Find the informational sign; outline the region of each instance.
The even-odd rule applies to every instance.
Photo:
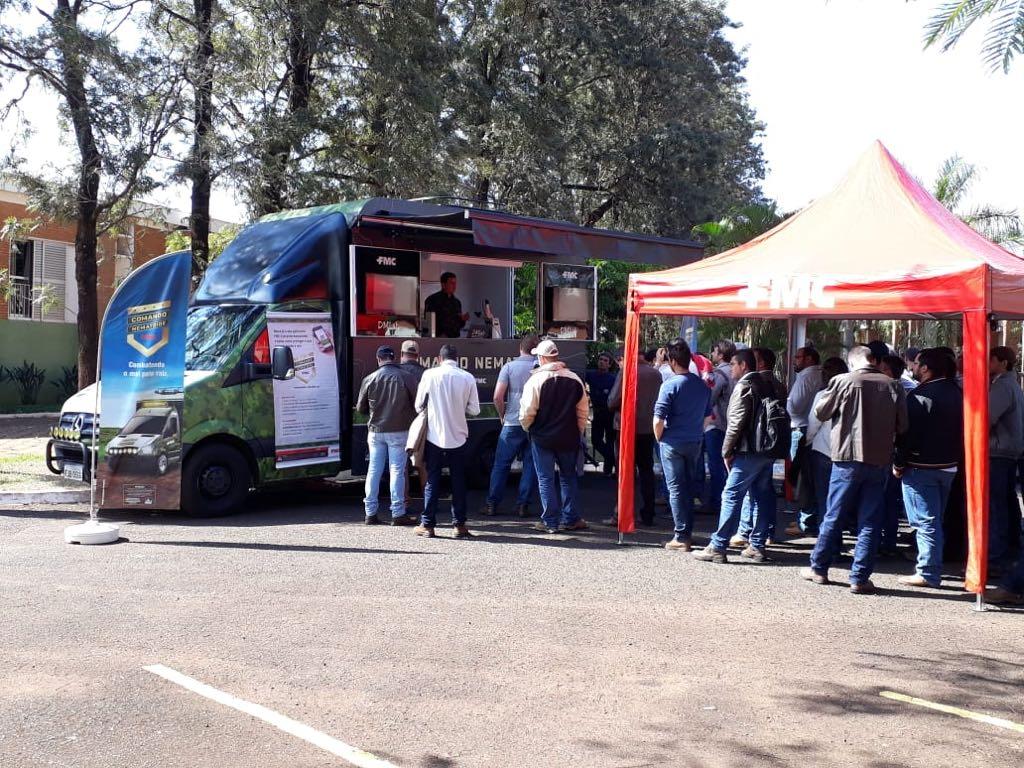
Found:
[[[268,312],[266,316],[270,347],[290,347],[294,364],[294,374],[290,379],[273,381],[276,468],[282,468],[340,461],[338,381],[330,312]]]
[[[178,509],[180,502],[186,321],[191,269],[191,253],[181,252],[156,258],[129,274],[114,294],[106,313],[101,333],[100,377],[102,382],[97,467],[98,497],[103,508],[135,508]]]

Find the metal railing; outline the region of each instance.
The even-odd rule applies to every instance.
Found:
[[[11,287],[12,291],[8,301],[8,318],[15,318],[32,319],[33,307],[31,285],[26,281],[14,277]]]

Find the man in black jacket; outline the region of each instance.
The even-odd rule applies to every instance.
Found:
[[[381,523],[377,516],[379,486],[385,467],[390,465],[390,489],[392,525],[414,525],[416,518],[405,513],[406,443],[410,426],[415,416],[414,402],[416,393],[416,385],[411,375],[402,370],[396,362],[393,348],[381,345],[376,354],[379,368],[362,381],[357,401],[357,412],[368,415],[368,454],[369,464],[365,485],[365,522],[369,525]]]
[[[902,480],[904,504],[910,524],[916,531],[918,554],[915,575],[898,578],[900,583],[909,586],[938,588],[941,584],[943,544],[943,513],[946,507],[963,444],[963,393],[954,380],[946,377],[947,363],[938,350],[926,349],[918,354],[915,378],[921,383],[907,395],[908,431],[898,439],[893,474]]]
[[[763,506],[770,495],[774,502],[774,495],[771,484],[774,459],[757,453],[753,437],[757,405],[761,397],[772,395],[771,386],[756,370],[755,355],[748,349],[735,351],[731,363],[732,377],[736,383],[729,400],[725,436],[721,455],[729,473],[723,493],[718,528],[707,547],[693,554],[696,559],[716,563],[727,563],[726,552],[730,539],[737,533],[743,500],[749,491],[753,502],[753,523],[748,546],[739,554],[749,562],[762,563],[766,561],[765,548],[769,516]]]

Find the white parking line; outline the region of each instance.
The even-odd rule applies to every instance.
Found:
[[[994,717],[947,705],[941,704],[910,696],[890,691],[881,691],[879,695],[884,698],[911,704],[967,719],[1010,730],[1020,733],[1024,733],[1024,726],[1009,720]]]
[[[362,768],[398,768],[394,764],[370,753],[349,745],[302,723],[260,705],[243,700],[219,690],[163,665],[157,664],[143,667],[148,671],[204,697],[262,720],[279,729],[341,758],[350,764]]]

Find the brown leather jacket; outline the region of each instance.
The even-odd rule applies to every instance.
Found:
[[[824,423],[831,421],[831,457],[834,462],[859,462],[884,467],[892,462],[895,436],[908,430],[908,421],[905,391],[899,381],[891,379],[872,365],[833,378],[815,408],[816,417]]]

